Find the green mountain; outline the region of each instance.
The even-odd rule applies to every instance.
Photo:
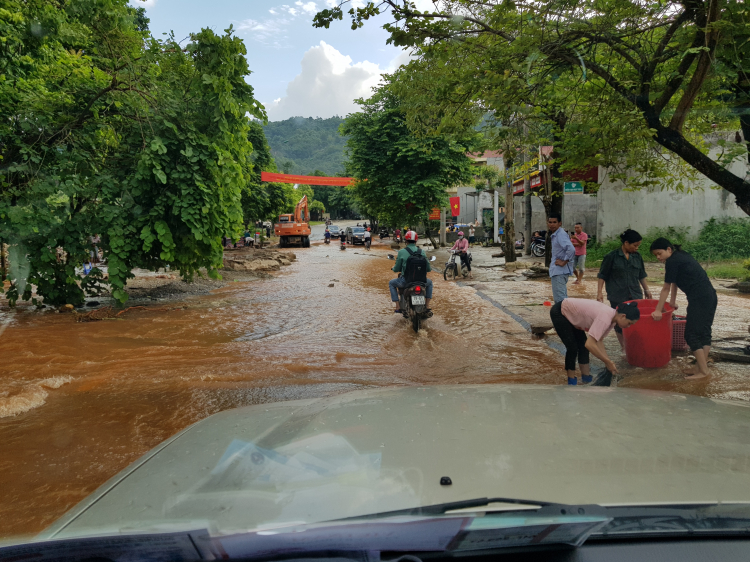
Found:
[[[309,175],[316,170],[320,170],[330,177],[343,172],[345,138],[340,136],[338,129],[344,118],[334,117],[328,119],[295,117],[281,121],[269,122],[263,129],[279,171],[296,174]]]

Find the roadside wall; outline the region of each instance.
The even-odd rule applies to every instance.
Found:
[[[597,211],[598,205],[596,196],[581,194],[567,194],[564,200],[564,206],[563,226],[566,231],[572,231],[576,222],[582,222],[583,231],[595,236],[597,230]],[[531,196],[532,206],[532,232],[538,230],[546,230],[546,217],[544,207],[539,197]],[[519,240],[525,223],[525,205],[523,196],[514,196],[515,228]]]
[[[678,227],[689,227],[689,237],[696,238],[704,222],[712,218],[722,218],[747,217],[735,203],[735,196],[723,189],[711,189],[715,184],[703,176],[697,181],[691,184],[692,193],[683,193],[655,190],[623,191],[623,183],[610,181],[606,168],[600,168],[599,175],[602,179],[597,199],[597,212],[598,218],[596,230],[598,238],[603,241],[614,238],[627,228],[635,229],[644,234],[654,227],[663,228],[671,226]],[[739,161],[731,169],[736,175],[744,175],[745,164]]]

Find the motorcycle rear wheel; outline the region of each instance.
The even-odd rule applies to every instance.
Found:
[[[535,257],[544,257],[545,253],[546,253],[546,249],[541,247],[538,245],[534,245],[532,248],[532,252]]]
[[[412,317],[412,326],[415,333],[418,333],[421,326],[421,320],[419,314],[415,312],[413,312]]]

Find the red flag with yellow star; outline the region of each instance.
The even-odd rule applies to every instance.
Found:
[[[450,200],[450,204],[452,215],[452,216],[457,217],[460,213],[460,197],[451,197]]]

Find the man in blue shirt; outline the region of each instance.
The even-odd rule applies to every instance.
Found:
[[[558,303],[567,298],[567,284],[569,276],[573,274],[572,262],[575,256],[575,248],[566,233],[561,227],[561,215],[558,213],[554,213],[549,216],[547,223],[550,232],[551,252],[551,261],[549,270],[552,286],[554,303]]]

